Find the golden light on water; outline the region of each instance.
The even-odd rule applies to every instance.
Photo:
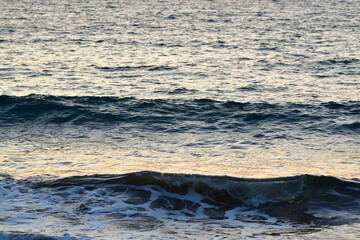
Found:
[[[352,149],[341,151],[324,152],[320,150],[305,149],[294,145],[283,145],[269,149],[254,149],[238,151],[234,150],[219,155],[217,151],[196,149],[191,151],[187,149],[169,150],[155,148],[151,149],[138,146],[128,146],[81,143],[54,148],[44,145],[31,145],[12,147],[6,146],[3,142],[0,157],[0,165],[2,170],[15,176],[27,177],[42,174],[46,174],[61,177],[77,175],[108,174],[120,174],[141,171],[155,171],[171,173],[189,173],[211,175],[226,175],[238,177],[261,178],[289,176],[303,174],[325,175],[348,178],[358,175],[360,154]]]

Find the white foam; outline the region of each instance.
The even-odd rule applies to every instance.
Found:
[[[2,204],[0,206],[1,231],[0,239],[34,239],[41,234],[45,236],[52,236],[56,239],[66,240],[83,239],[101,239],[112,240],[121,238],[138,239],[169,239],[173,238],[194,239],[241,238],[250,239],[257,236],[261,236],[265,239],[276,239],[275,235],[291,231],[296,232],[291,222],[272,217],[253,209],[254,203],[250,207],[245,205],[226,211],[223,219],[212,219],[205,213],[207,208],[214,209],[218,207],[202,202],[205,197],[195,191],[194,186],[189,188],[188,193],[184,195],[169,192],[159,187],[149,186],[123,186],[134,188],[140,191],[151,191],[150,201],[144,203],[134,204],[126,203],[129,197],[126,192],[112,190],[113,185],[102,185],[93,190],[87,190],[82,186],[55,188],[31,188],[7,182],[0,181],[0,191]],[[180,210],[169,210],[161,207],[152,209],[151,203],[160,198],[175,198],[201,205],[194,211],[185,208]],[[154,217],[160,221],[158,226],[154,221],[154,228],[151,222],[152,218],[142,220],[144,225],[149,224],[148,228],[127,228],[128,225],[140,223],[133,221],[138,216],[147,216]],[[10,232],[23,231],[22,238]],[[333,216],[330,212],[324,213],[320,217]],[[275,236],[265,235],[270,232]],[[259,198],[254,200],[259,202]]]

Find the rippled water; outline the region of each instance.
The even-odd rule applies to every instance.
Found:
[[[220,238],[299,239],[359,239],[360,113],[360,1],[231,0],[219,1],[188,0],[136,1],[89,1],[30,0],[18,1],[0,0],[0,239],[78,239],[161,238],[216,239]],[[109,179],[127,179],[132,176],[139,176],[129,182]],[[268,189],[281,195],[281,199],[268,194]],[[173,189],[185,183],[181,191]]]
[[[1,22],[1,53],[2,60],[1,75],[3,79],[1,87],[3,94],[26,95],[32,93],[56,95],[98,95],[147,98],[206,98],[228,100],[280,102],[339,101],[359,100],[358,85],[360,45],[359,40],[359,14],[358,1],[131,1],[2,1]]]

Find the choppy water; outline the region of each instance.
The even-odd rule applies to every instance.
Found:
[[[20,1],[0,0],[0,239],[190,239],[360,239],[360,41],[360,1],[231,0],[223,1],[168,0],[158,1],[56,1]]]

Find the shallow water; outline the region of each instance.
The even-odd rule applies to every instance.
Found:
[[[0,239],[117,239],[121,238],[151,239],[224,239],[355,239],[359,239],[360,113],[360,29],[360,1],[267,1],[196,1],[192,0],[132,1],[57,1],[20,1],[0,0]],[[144,180],[123,182],[132,176]]]

